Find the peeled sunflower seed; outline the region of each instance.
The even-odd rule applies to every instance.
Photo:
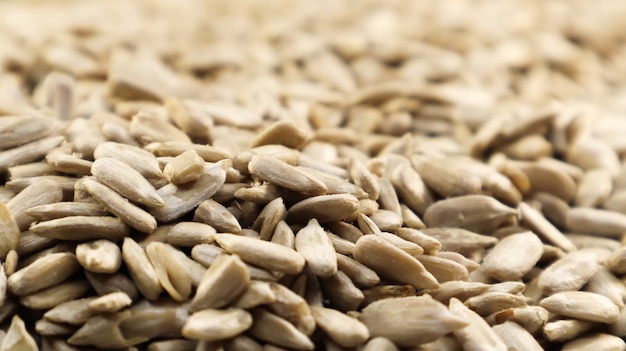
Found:
[[[617,320],[619,316],[619,308],[605,296],[593,293],[580,291],[566,291],[556,293],[541,300],[539,305],[551,312],[563,316],[588,321],[603,323],[611,323]]]
[[[498,227],[505,221],[515,216],[517,211],[504,205],[491,197],[480,195],[467,195],[439,201],[428,207],[424,215],[424,221],[430,227],[453,227],[462,228],[482,233],[490,233]]]
[[[543,250],[542,242],[536,235],[531,232],[514,234],[499,241],[483,259],[481,266],[485,273],[501,281],[518,280],[532,269],[539,260],[542,254]],[[524,252],[524,255],[517,255],[517,252]]]
[[[91,171],[97,180],[108,186],[121,195],[132,201],[151,207],[162,207],[166,204],[154,187],[137,171],[134,168],[123,162],[113,158],[104,157],[98,159],[93,163]]]
[[[358,319],[368,327],[371,337],[386,337],[395,344],[402,347],[413,347],[433,341],[444,335],[467,326],[468,322],[447,310],[446,306],[426,295],[418,297],[406,297],[391,299],[384,299],[373,303],[364,308]],[[424,323],[425,318],[433,323]]]
[[[216,242],[226,251],[237,254],[243,260],[249,263],[269,270],[283,272],[289,274],[297,274],[301,272],[304,267],[305,261],[304,257],[297,252],[284,246],[261,240],[230,234],[216,234]]]
[[[243,309],[231,309],[222,310],[206,309],[196,312],[189,316],[182,329],[182,335],[190,339],[196,340],[211,341],[224,340],[238,335],[249,328],[252,324],[252,316]]]
[[[119,218],[122,221],[128,225],[142,232],[150,233],[156,230],[157,226],[156,219],[147,212],[133,204],[109,187],[89,178],[85,178],[83,184],[84,186],[94,199],[109,211]]]
[[[311,272],[320,277],[327,277],[331,276],[337,272],[337,260],[334,248],[330,239],[326,234],[316,219],[311,219],[306,226],[297,233],[295,239],[295,247],[297,251],[303,255]]]
[[[286,163],[275,158],[261,155],[258,155],[253,157],[248,166],[250,173],[259,179],[270,183],[275,184],[290,190],[310,195],[322,195],[328,192],[326,185],[321,181],[308,175],[294,167]]]
[[[365,235],[357,241],[354,251],[354,255],[355,259],[372,269],[383,278],[390,279],[397,282],[409,284],[417,288],[437,288],[439,285],[435,277],[425,269],[423,265],[416,259],[387,241],[375,235]],[[394,265],[390,265],[389,262],[394,262]]]

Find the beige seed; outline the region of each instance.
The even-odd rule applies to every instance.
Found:
[[[0,171],[4,172],[10,167],[25,164],[39,160],[45,156],[49,150],[58,146],[65,138],[62,136],[49,136],[11,149],[0,152]]]
[[[375,285],[379,283],[380,279],[376,273],[376,272],[359,262],[351,258],[338,253],[337,256],[337,261],[338,269],[348,276],[357,286],[362,287],[370,287]]]
[[[156,300],[162,291],[162,289],[154,268],[150,262],[146,253],[133,239],[126,237],[124,240],[122,247],[122,255],[131,277],[141,294],[150,300]]]
[[[286,163],[275,158],[261,155],[258,155],[253,157],[248,166],[250,173],[258,179],[272,183],[293,191],[299,192],[310,195],[321,195],[327,193],[328,189],[321,181],[308,175],[294,167]]]
[[[292,206],[288,212],[288,219],[300,223],[307,222],[314,217],[321,223],[337,221],[353,216],[357,211],[359,204],[358,198],[348,194],[336,194],[334,195],[324,195],[312,197],[301,201]]]
[[[490,197],[482,195],[467,195],[439,201],[430,206],[426,211],[424,215],[424,222],[430,227],[457,227],[481,233],[488,233],[496,229],[501,224],[508,219],[513,218],[517,213],[517,211],[504,205],[496,200]]]
[[[35,234],[46,237],[55,239],[76,241],[102,239],[117,240],[123,238],[128,235],[129,229],[127,225],[122,222],[117,218],[111,217],[89,216],[71,216],[47,221],[31,225],[30,230]]]
[[[144,233],[151,233],[156,230],[157,224],[156,219],[147,212],[131,203],[109,187],[89,178],[85,178],[83,184],[92,197],[100,204],[126,224]]]
[[[275,122],[263,130],[255,139],[250,146],[254,147],[271,144],[276,144],[283,145],[289,148],[298,149],[305,145],[307,141],[311,138],[311,135],[301,128],[298,127],[294,122],[287,120]]]
[[[471,297],[465,301],[465,305],[483,317],[506,309],[523,307],[527,305],[528,300],[525,296],[517,294],[513,294],[505,292],[495,292],[489,291],[483,294]]]
[[[452,297],[456,298],[462,301],[464,301],[471,297],[480,295],[486,293],[489,289],[489,285],[483,283],[467,281],[449,281],[441,284],[439,288],[433,289],[426,289],[425,292],[440,302],[447,304]]]
[[[193,281],[191,273],[183,263],[174,256],[177,250],[166,244],[159,242],[152,242],[147,245],[145,250],[148,258],[154,269],[157,278],[160,284],[175,301],[181,302],[187,300],[191,293]]]
[[[271,238],[271,242],[293,249],[295,249],[295,235],[290,227],[286,223],[285,221],[281,220],[276,226],[273,234]],[[330,233],[326,233],[329,237],[336,251],[337,250],[337,246]],[[338,239],[351,244],[355,245],[352,243],[337,237]]]
[[[435,254],[442,248],[442,244],[436,239],[416,229],[403,227],[395,230],[394,233],[399,237],[405,240],[415,243],[423,248],[425,254]]]
[[[275,297],[275,301],[273,301],[267,305],[268,310],[278,316],[283,318],[291,323],[300,331],[306,335],[311,335],[315,330],[315,320],[309,305],[305,299],[296,293],[283,285],[275,283],[270,283],[269,286]]]
[[[20,297],[20,304],[28,308],[38,310],[46,310],[54,307],[62,303],[79,298],[84,296],[87,291],[91,288],[88,282],[83,280],[77,280],[75,281],[68,281],[43,289],[31,294]]]
[[[132,302],[131,298],[126,294],[122,292],[114,292],[92,299],[89,303],[89,308],[94,311],[101,312],[116,312],[124,308],[129,306]]]
[[[236,299],[247,289],[250,282],[250,275],[245,265],[237,255],[222,255],[214,262],[204,274],[193,299],[190,306],[191,311],[197,311],[208,308],[219,308],[228,304]]]
[[[619,308],[606,297],[594,293],[578,291],[564,291],[552,295],[540,301],[539,305],[545,308],[550,312],[567,317],[596,322],[605,323],[611,323],[618,319],[619,313]]]
[[[213,128],[213,119],[205,114],[197,113],[186,106],[182,100],[171,96],[165,99],[164,104],[169,116],[176,126],[177,126],[191,137],[201,138],[208,142],[210,140]]]
[[[623,298],[626,297],[626,286],[612,273],[608,269],[603,266],[599,266],[596,272],[589,280],[585,288],[586,291],[606,296],[621,309],[624,305]]]
[[[540,306],[525,306],[523,307],[506,309],[485,317],[486,321],[493,326],[494,325],[509,321],[513,322],[521,326],[530,333],[534,334],[544,327],[550,316],[549,312]]]
[[[251,280],[247,289],[232,303],[232,307],[248,309],[262,305],[272,304],[277,301],[277,296],[270,283],[256,280]]]
[[[570,209],[569,204],[557,197],[551,194],[547,193],[535,193],[532,199],[538,202],[541,206],[541,211],[548,220],[552,223],[558,227],[562,228],[566,228],[566,223],[567,213]]]
[[[290,323],[284,319],[277,316],[267,311],[260,309],[256,309],[251,312],[254,320],[252,327],[248,331],[249,335],[261,340],[266,341],[272,344],[298,350],[313,350],[315,347],[311,340],[306,335],[299,331]]]
[[[571,201],[575,197],[576,191],[576,184],[572,178],[567,173],[551,164],[543,164],[536,162],[531,163],[519,163],[520,168],[528,178],[532,192],[546,192],[554,195],[567,202]]]
[[[436,278],[439,283],[450,281],[467,281],[469,278],[469,273],[466,267],[454,261],[441,257],[429,255],[417,254],[412,254],[426,269],[429,272]]]
[[[171,339],[173,340],[168,340],[152,342],[149,344],[146,350],[149,351],[195,351],[198,344],[196,341],[181,339]]]
[[[219,188],[224,184],[226,177],[226,171],[230,166],[230,160],[226,160],[205,166],[205,173],[192,183],[181,186],[170,184],[164,186],[158,190],[158,193],[164,201],[164,206],[151,209],[150,213],[158,220],[164,222],[169,222],[181,217],[185,214],[198,206],[205,200],[209,198],[216,193]]]
[[[76,247],[76,257],[81,266],[87,270],[98,273],[114,273],[119,269],[122,260],[120,248],[114,243],[108,240],[97,240],[91,242],[80,244]]]
[[[324,183],[328,190],[327,194],[349,194],[353,195],[359,199],[364,199],[368,198],[368,194],[358,186],[336,175],[308,167],[298,166],[296,168],[300,171]]]
[[[112,142],[105,142],[98,145],[94,152],[94,156],[96,160],[102,158],[113,158],[123,162],[135,169],[138,172],[148,180],[162,178],[162,173],[158,163],[153,154],[145,150],[135,146]]]
[[[538,283],[544,295],[550,295],[558,292],[578,290],[589,281],[589,279],[599,270],[598,258],[593,252],[585,251],[577,251],[568,254],[555,262],[544,270],[539,277]]]
[[[99,204],[95,203],[65,202],[56,202],[58,203],[46,204],[33,207],[26,210],[27,214],[37,221],[45,221],[70,216],[103,216],[107,215],[107,211]]]
[[[133,300],[137,300],[139,296],[139,292],[133,281],[126,275],[119,272],[112,274],[104,274],[85,271],[85,275],[95,292],[99,295],[104,295],[115,292],[123,292]]]
[[[567,351],[597,351],[622,350],[626,348],[626,342],[621,338],[613,335],[602,333],[594,334],[571,341],[567,343],[563,346],[562,350]]]
[[[497,239],[493,237],[484,235],[477,234],[467,230],[459,228],[430,228],[421,230],[423,233],[431,237],[439,242],[441,246],[441,250],[446,251],[458,252],[462,254],[466,254],[474,252],[477,250],[489,247],[497,243]]]
[[[371,339],[367,342],[363,348],[363,351],[399,351],[395,344],[388,339],[383,337],[376,337]]]
[[[164,206],[164,201],[153,186],[138,172],[135,169],[123,162],[113,158],[104,157],[98,159],[93,163],[91,172],[95,176],[97,180],[115,190],[116,192],[132,201],[152,207],[160,207]]]
[[[175,184],[183,184],[198,179],[203,173],[205,161],[192,149],[184,152],[177,156],[164,167],[163,174],[168,181]]]
[[[326,234],[316,219],[311,219],[306,226],[297,233],[295,239],[295,248],[305,259],[312,273],[320,277],[327,277],[331,276],[337,272],[337,261],[334,248],[330,239]]]
[[[357,160],[353,159],[349,165],[349,174],[350,178],[354,184],[364,190],[368,194],[370,199],[375,200],[379,198],[380,192],[380,187],[377,180],[371,172],[367,168],[363,163]]]
[[[526,232],[524,233],[514,234],[499,241],[496,245],[484,258],[481,267],[486,274],[501,281],[514,280],[518,280],[532,269],[541,257],[543,250],[543,246],[541,241],[533,232]],[[524,255],[517,255],[520,251]]]
[[[319,279],[324,297],[328,299],[332,307],[344,312],[356,310],[361,305],[364,300],[364,293],[354,285],[352,281],[346,274],[341,271],[337,271],[334,275],[327,278]]]
[[[205,309],[190,315],[182,329],[182,335],[187,338],[195,340],[214,341],[227,339],[236,336],[249,328],[252,324],[252,316],[246,311],[239,309],[229,309],[223,310]]]
[[[38,259],[32,263],[16,272],[9,277],[7,282],[9,290],[13,295],[20,296],[27,295],[48,287],[53,286],[61,282],[76,272],[79,266],[75,256],[70,253],[52,253]]]
[[[212,265],[216,260],[225,250],[215,245],[201,244],[195,246],[191,252],[192,259],[202,264],[203,266],[208,267]],[[278,278],[267,270],[246,264],[248,270],[252,279],[267,281],[274,281]]]
[[[220,148],[208,145],[200,144],[192,144],[187,142],[167,141],[163,142],[151,143],[145,146],[145,149],[153,153],[154,155],[162,157],[176,157],[187,151],[192,150],[196,152],[205,162],[216,162],[233,157],[230,153]]]
[[[434,300],[428,295],[417,297],[407,297],[381,300],[373,303],[366,307],[358,317],[368,328],[372,337],[386,337],[400,347],[412,347],[432,341],[451,332],[465,327],[469,323],[449,312],[446,306]],[[423,323],[427,318],[432,323]]]
[[[265,206],[254,221],[252,228],[258,231],[261,239],[264,240],[270,240],[273,236],[279,222],[285,219],[287,212],[287,210],[284,204],[282,197],[277,197],[265,205]]]
[[[504,343],[507,347],[508,350],[515,351],[540,351],[544,349],[528,331],[515,322],[508,321],[501,324],[496,325],[492,327],[493,330]]]
[[[386,299],[412,296],[416,296],[416,290],[413,286],[409,285],[379,285],[362,290],[363,297],[361,305],[363,307],[367,306],[376,301]]]
[[[27,209],[40,205],[49,204],[61,201],[63,196],[62,191],[56,182],[48,179],[42,179],[31,184],[21,191],[19,193],[6,203],[6,207],[12,214],[18,227],[22,231],[26,230],[35,219],[25,213]],[[42,191],[43,188],[47,191]]]
[[[465,267],[468,271],[470,273],[479,269],[481,265],[471,259],[466,257],[459,253],[455,252],[443,251],[439,251],[434,254],[435,256],[453,261]]]
[[[595,207],[605,202],[611,194],[613,186],[611,172],[605,169],[592,169],[585,173],[579,184],[574,202],[575,205],[581,207]]]
[[[39,351],[38,347],[34,339],[28,332],[23,321],[17,314],[12,317],[11,323],[6,333],[2,339],[0,346],[0,351],[10,351],[14,350],[27,351]]]
[[[89,318],[95,314],[95,311],[90,309],[89,304],[94,298],[86,298],[68,301],[60,304],[49,310],[44,314],[44,318],[56,323],[64,323],[77,326],[84,324]]]
[[[40,319],[35,322],[35,331],[43,336],[65,336],[70,335],[75,332],[76,328],[71,326],[55,323],[45,319]]]
[[[16,250],[20,242],[21,233],[16,221],[11,211],[4,203],[0,202],[0,259],[5,259],[8,253],[12,250]]]
[[[410,209],[421,215],[425,212],[428,207],[433,203],[433,199],[432,195],[419,174],[415,170],[411,165],[405,164],[400,166],[392,173],[391,180],[393,185],[397,193]]]
[[[47,163],[51,165],[53,170],[64,173],[82,176],[90,174],[90,170],[93,162],[82,159],[72,154],[72,144],[66,144],[49,151],[45,158]]]
[[[269,270],[273,270],[283,272],[289,274],[297,274],[303,269],[305,262],[304,257],[296,251],[277,244],[256,239],[238,236],[233,234],[216,234],[216,240],[219,245],[227,251],[239,255],[241,259],[247,262]]]
[[[548,322],[543,329],[543,333],[548,340],[554,342],[564,342],[575,338],[579,335],[588,331],[594,326],[594,323],[587,321],[575,319],[564,319]]]
[[[201,223],[191,222],[179,222],[170,229],[167,233],[167,242],[172,246],[193,247],[200,244],[211,244],[215,239],[216,230],[209,225]]]
[[[464,171],[462,167],[450,160],[443,159],[429,158],[418,156],[414,156],[411,160],[414,167],[429,188],[444,197],[453,197],[474,194],[479,194],[481,187],[481,181],[479,177],[473,174]]]
[[[4,116],[0,123],[0,146],[0,150],[12,148],[37,140],[51,133],[55,127],[48,118],[42,118],[42,116]]]
[[[491,327],[477,314],[468,308],[461,302],[454,298],[450,300],[450,312],[454,314],[456,318],[465,322],[468,326],[454,330],[453,333],[463,346],[463,350],[481,350],[485,349],[494,350],[508,350],[507,346]]]
[[[182,131],[173,125],[153,114],[146,111],[141,111],[132,117],[130,125],[130,132],[132,136],[144,144],[148,144],[154,142],[174,141],[191,143],[190,138]]]
[[[553,244],[566,252],[571,252],[577,250],[576,246],[544,217],[538,211],[534,209],[526,203],[520,203],[518,208],[523,224],[528,227],[535,233],[541,236],[546,241]]]
[[[194,221],[202,222],[209,225],[219,232],[234,233],[238,233],[241,231],[241,227],[237,219],[228,209],[219,203],[211,199],[207,199],[199,205],[194,213]]]
[[[401,283],[409,284],[417,288],[435,288],[439,286],[437,280],[424,267],[419,261],[387,241],[375,235],[366,235],[359,239],[356,244],[354,251],[354,255],[355,259],[369,267],[382,277],[388,279]],[[388,264],[391,262],[395,264]]]
[[[626,230],[626,214],[623,214],[599,209],[587,208],[573,208],[567,212],[566,223],[567,228],[574,232],[615,237],[620,237]]]
[[[355,347],[366,341],[369,337],[369,330],[363,323],[340,312],[330,309],[321,307],[313,306],[312,311],[316,321],[320,328],[326,332],[330,337],[334,341],[341,346],[346,347]]]

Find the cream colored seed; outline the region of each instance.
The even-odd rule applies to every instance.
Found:
[[[622,338],[608,334],[601,333],[597,334],[594,334],[571,341],[567,343],[563,346],[563,351],[572,351],[574,350],[579,351],[622,350],[626,348],[626,342]]]
[[[30,208],[26,210],[26,213],[37,221],[45,221],[64,217],[77,215],[80,216],[103,216],[107,214],[107,212],[100,204],[94,203],[66,202],[58,202],[56,203],[41,205]],[[87,177],[83,181],[88,179]]]
[[[382,277],[402,283],[406,283],[418,288],[437,288],[439,285],[435,277],[427,271],[419,261],[387,241],[374,235],[366,235],[357,241],[354,251],[354,258],[378,273]],[[390,266],[389,262],[396,263]]]
[[[282,197],[277,197],[268,203],[258,215],[253,224],[252,228],[258,231],[261,239],[264,240],[269,240],[273,238],[279,222],[283,221],[286,218],[287,210]]]
[[[311,137],[311,135],[291,121],[287,120],[283,121],[278,121],[269,126],[261,133],[256,137],[251,146],[254,147],[270,144],[278,144],[295,149],[299,149],[306,144],[306,143]]]
[[[96,241],[80,244],[76,248],[76,258],[83,268],[92,272],[101,273],[115,273],[119,268],[121,266],[122,256],[120,248],[113,242],[106,240],[98,240]]]
[[[372,337],[384,337],[401,347],[410,347],[433,341],[442,336],[465,327],[469,324],[466,321],[450,312],[443,304],[434,300],[428,295],[417,297],[407,297],[381,300],[373,303],[366,307],[358,317],[368,328]],[[426,319],[432,323],[422,323]]]
[[[100,312],[116,312],[131,305],[132,301],[128,295],[122,292],[115,292],[95,298],[89,302],[89,308],[95,311]]]
[[[151,233],[155,231],[157,227],[156,219],[147,212],[131,203],[109,187],[87,177],[84,181],[84,186],[96,201],[128,225],[144,233]]]
[[[415,170],[410,164],[399,165],[392,174],[391,179],[393,185],[397,193],[407,206],[412,210],[421,215],[425,212],[428,207],[433,203],[433,199],[432,195],[419,174]]]
[[[272,312],[288,321],[304,334],[309,336],[312,335],[315,330],[316,324],[309,305],[305,299],[293,291],[283,285],[275,283],[270,283],[269,286],[275,297],[275,301],[273,301],[267,305],[268,309]]]
[[[256,239],[239,236],[232,234],[216,234],[216,240],[219,245],[227,251],[238,255],[243,260],[247,262],[269,270],[274,270],[291,274],[297,274],[304,268],[305,260],[303,256],[297,252],[293,250],[277,244]]]
[[[306,335],[299,331],[290,323],[284,319],[262,309],[255,309],[252,312],[254,322],[248,333],[252,336],[256,338],[270,343],[276,345],[299,350],[313,350],[315,347],[311,340]]]
[[[450,160],[444,159],[428,158],[415,156],[411,159],[413,165],[428,187],[432,189],[437,193],[444,197],[453,197],[474,194],[478,194],[481,188],[481,181],[479,177],[474,174],[464,172],[462,168]]]
[[[198,311],[207,308],[219,308],[224,306],[236,299],[247,289],[250,282],[250,275],[245,265],[237,255],[222,255],[214,262],[204,274],[193,299],[190,306],[191,311]]]
[[[368,339],[370,334],[368,328],[362,323],[355,319],[335,310],[321,307],[313,306],[312,311],[318,325],[336,342],[341,346],[346,347],[354,347],[364,342]]]
[[[573,208],[567,212],[566,223],[567,228],[574,232],[613,237],[620,237],[626,230],[626,214],[598,209],[588,208]]]
[[[221,204],[211,199],[207,199],[198,206],[194,213],[194,221],[202,222],[209,225],[219,232],[234,233],[238,233],[241,231],[241,227],[237,219],[228,209]]]
[[[211,244],[215,239],[216,230],[209,225],[201,223],[191,222],[179,222],[170,229],[167,233],[167,242],[174,246],[193,247],[200,244]]]
[[[205,309],[192,314],[187,320],[182,329],[182,335],[187,338],[196,340],[213,341],[228,339],[237,335],[249,328],[252,324],[252,316],[244,310],[238,309],[227,309],[223,310]]]
[[[326,278],[320,279],[320,283],[324,296],[330,301],[334,308],[344,312],[356,310],[365,300],[364,292],[357,288],[350,278],[346,274],[341,271],[337,271],[333,276]]]
[[[30,294],[45,288],[53,286],[61,282],[76,272],[79,266],[75,256],[70,253],[52,253],[38,259],[32,263],[16,272],[9,277],[7,283],[10,292],[17,296],[21,296]]]
[[[323,195],[308,198],[297,203],[290,208],[287,215],[288,220],[302,223],[314,218],[323,223],[342,220],[352,216],[357,213],[359,202],[357,198],[352,195],[346,194],[336,194],[334,195]]]
[[[502,281],[513,280],[518,280],[532,269],[541,257],[543,250],[542,242],[533,232],[527,232],[526,233],[514,234],[499,241],[496,245],[485,257],[481,265],[484,272],[490,276]],[[524,253],[520,256],[518,253]]]
[[[527,226],[535,233],[541,236],[545,240],[557,246],[566,252],[571,252],[577,250],[576,246],[544,217],[536,210],[525,203],[520,203],[519,207],[518,207],[522,222]]]
[[[311,269],[312,273],[320,277],[327,277],[331,276],[337,272],[337,261],[335,251],[332,243],[316,219],[311,219],[306,226],[297,233],[295,239],[295,248],[305,259],[309,268]]]
[[[253,157],[248,166],[250,173],[258,179],[272,183],[293,191],[311,195],[322,195],[328,192],[328,189],[322,181],[308,175],[294,167],[286,163],[275,158],[261,155],[258,155]]]
[[[544,270],[539,277],[538,283],[544,295],[549,295],[557,292],[578,290],[589,281],[592,276],[598,271],[599,267],[597,255],[592,252],[586,251],[576,251],[568,254],[551,265]]]
[[[180,260],[176,259],[174,252],[178,252],[170,246],[160,242],[151,242],[146,247],[146,253],[148,258],[154,269],[157,278],[160,284],[175,301],[181,302],[187,300],[191,294],[193,281],[192,273]]]
[[[92,166],[91,172],[96,179],[116,191],[116,192],[132,201],[151,207],[161,207],[165,205],[164,201],[153,186],[137,171],[134,168],[123,162],[113,158],[104,157],[96,160]]]
[[[129,271],[130,276],[137,286],[137,288],[147,299],[152,300],[157,299],[162,291],[162,289],[153,266],[150,262],[146,253],[133,239],[126,237],[124,240],[122,247],[122,253],[124,261]]]
[[[484,233],[488,233],[494,230],[498,227],[505,221],[515,216],[517,211],[504,205],[491,197],[480,195],[467,195],[439,201],[428,207],[424,215],[424,222],[430,227],[457,227]]]
[[[38,310],[46,310],[68,301],[83,297],[91,287],[87,281],[81,280],[74,281],[68,281],[38,291],[32,294],[20,297],[20,304],[28,308]]]
[[[540,301],[540,305],[553,313],[567,317],[596,322],[605,323],[611,323],[617,320],[619,313],[619,308],[605,296],[599,295],[594,293],[578,291],[566,291],[554,294]]]
[[[23,321],[18,315],[14,315],[12,319],[9,327],[1,342],[0,347],[0,351],[10,351],[14,350],[27,351],[35,351],[39,350],[37,345],[34,339],[28,332]]]
[[[98,145],[94,152],[94,156],[96,160],[102,158],[114,158],[123,162],[132,167],[142,175],[148,179],[157,179],[162,177],[162,172],[154,155],[147,151],[135,146],[112,142],[105,142]]]
[[[492,350],[508,350],[507,346],[493,329],[477,314],[465,306],[458,300],[454,298],[450,300],[450,312],[454,314],[456,318],[464,321],[467,326],[453,330],[454,335],[458,338],[462,345],[464,350],[481,350],[485,348]]]
[[[593,322],[575,319],[562,319],[546,323],[543,329],[543,334],[549,341],[556,342],[562,342],[570,340],[589,330],[594,326]]]
[[[113,217],[79,216],[71,216],[33,224],[30,228],[32,232],[38,235],[50,238],[63,240],[76,241],[101,239],[116,240],[126,237],[129,233],[129,227],[117,218]]]
[[[12,214],[18,227],[22,231],[26,230],[35,219],[31,217],[26,213],[27,209],[40,205],[55,203],[61,201],[62,197],[63,197],[62,190],[57,183],[52,180],[46,179],[41,179],[29,185],[6,203],[6,207]],[[45,192],[41,190],[45,188]]]
[[[183,184],[198,179],[203,173],[205,161],[192,149],[184,152],[177,156],[163,168],[163,174],[168,181],[175,184]]]
[[[0,258],[5,259],[8,253],[12,250],[17,249],[19,244],[21,235],[20,230],[15,219],[10,210],[4,203],[0,202]]]
[[[157,191],[159,195],[164,201],[164,207],[152,208],[150,212],[158,221],[169,222],[179,218],[198,206],[205,200],[209,198],[216,193],[219,188],[223,185],[226,179],[226,172],[232,163],[229,159],[205,166],[205,173],[192,183],[179,186],[172,184],[165,185]]]

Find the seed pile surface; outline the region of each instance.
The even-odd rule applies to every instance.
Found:
[[[297,1],[62,1],[0,1],[0,350],[250,351],[269,350],[625,350],[626,245],[626,21],[626,3],[618,1]]]

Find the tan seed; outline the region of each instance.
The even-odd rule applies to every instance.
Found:
[[[187,338],[195,340],[214,341],[227,339],[236,336],[251,327],[253,321],[252,316],[244,310],[231,308],[223,310],[205,309],[190,315],[182,329],[182,335]]]
[[[204,274],[189,308],[192,312],[208,308],[219,308],[224,306],[236,299],[247,289],[250,282],[250,275],[245,265],[237,255],[222,255],[214,262]]]
[[[337,261],[334,248],[330,239],[326,234],[316,219],[311,219],[306,226],[297,233],[295,239],[295,248],[305,259],[312,273],[320,277],[327,277],[331,276],[337,272]]]

